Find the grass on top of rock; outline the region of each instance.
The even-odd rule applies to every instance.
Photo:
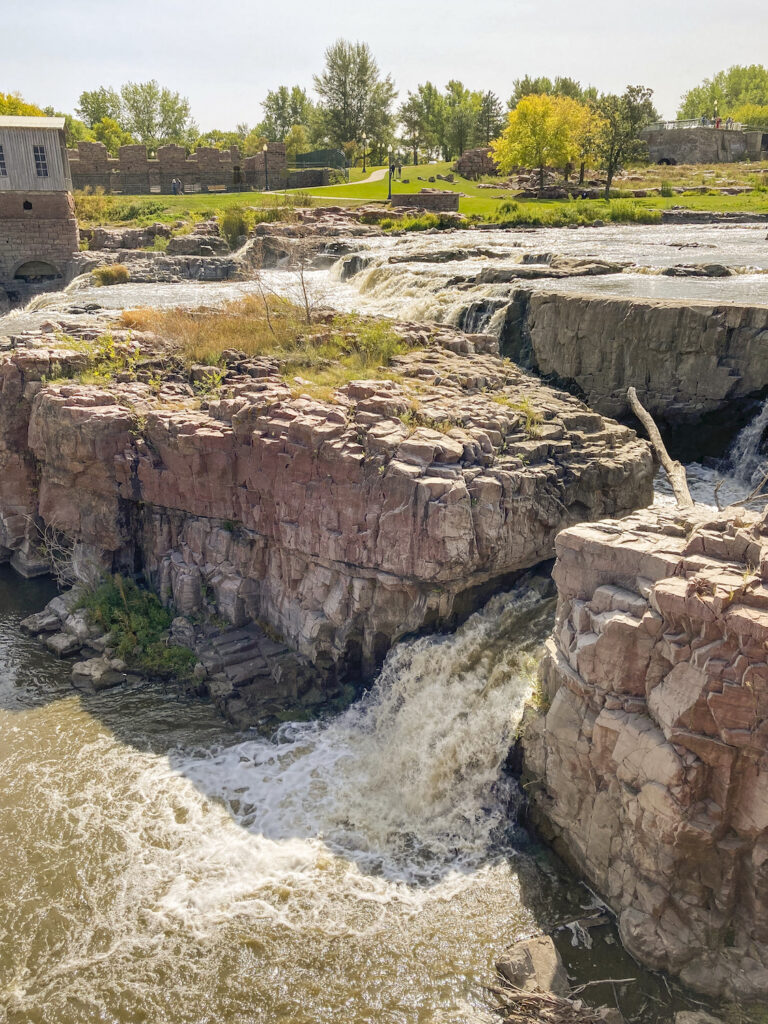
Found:
[[[86,592],[79,605],[87,612],[91,621],[108,635],[108,644],[127,665],[152,675],[189,679],[197,659],[194,652],[186,647],[168,645],[167,636],[174,614],[163,606],[155,594],[139,586],[131,579],[115,575],[106,578],[92,590]]]
[[[91,273],[97,286],[106,286],[125,283],[129,282],[130,276],[129,268],[122,264],[110,264],[93,269]]]
[[[526,397],[516,401],[504,394],[497,394],[492,396],[491,401],[496,404],[505,406],[521,414],[523,418],[522,426],[524,431],[529,437],[534,438],[538,435],[538,427],[542,422],[542,416],[540,412],[536,410],[528,398]]]
[[[329,395],[336,388],[354,379],[367,376],[390,377],[387,370],[395,356],[405,353],[410,347],[389,322],[347,314],[312,313],[308,322],[305,310],[282,298],[264,295],[243,297],[216,308],[182,309],[137,309],[122,313],[123,326],[154,333],[170,346],[170,352],[188,366],[195,364],[218,366],[226,361],[225,353],[235,351],[250,357],[273,357],[279,361],[282,375],[291,383],[299,375],[298,390],[308,390],[307,385],[315,386],[318,394]]]

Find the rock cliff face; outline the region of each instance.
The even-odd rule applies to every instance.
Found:
[[[717,412],[750,395],[762,394],[768,377],[768,306],[747,306],[527,291],[522,289],[515,293],[502,340],[502,350],[512,359],[577,391],[590,406],[607,416],[622,417],[629,413],[625,395],[630,385],[635,387],[641,400],[653,415],[679,425],[699,422],[705,415]]]
[[[370,674],[398,636],[449,622],[473,609],[488,586],[552,556],[556,532],[573,522],[621,514],[650,501],[652,465],[648,447],[629,430],[592,413],[573,397],[553,391],[498,357],[483,353],[496,339],[446,332],[435,346],[423,330],[422,348],[396,360],[397,380],[359,381],[341,387],[328,402],[302,394],[303,383],[285,381],[273,359],[232,357],[221,388],[202,398],[181,378],[160,384],[112,381],[98,387],[63,381],[45,384],[44,379],[72,373],[88,359],[81,351],[19,346],[0,361],[0,510],[3,552],[21,571],[37,571],[35,516],[73,545],[73,558],[115,570],[144,571],[162,595],[184,615],[211,609],[234,625],[260,619],[332,677],[359,679]]]
[[[710,994],[763,999],[768,993],[768,564],[768,521],[748,513],[715,516],[700,506],[688,514],[648,509],[622,521],[571,527],[558,536],[555,576],[560,596],[556,624],[541,670],[549,708],[530,714],[523,739],[532,815],[546,838],[599,889],[618,913],[623,942],[645,963],[679,973],[685,982]]]

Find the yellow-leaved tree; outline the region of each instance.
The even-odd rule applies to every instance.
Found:
[[[547,166],[565,169],[583,159],[591,114],[589,108],[570,97],[542,94],[525,96],[508,115],[507,126],[499,139],[492,143],[493,156],[502,173],[508,173],[518,166],[539,168],[539,191],[544,189],[544,173]]]
[[[17,93],[4,93],[0,92],[0,115],[23,116],[43,116],[43,110],[35,105],[28,103]]]

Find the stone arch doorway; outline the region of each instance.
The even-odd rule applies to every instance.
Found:
[[[23,281],[29,283],[53,281],[61,278],[62,274],[53,264],[48,261],[40,259],[26,261],[15,270],[14,279]]]

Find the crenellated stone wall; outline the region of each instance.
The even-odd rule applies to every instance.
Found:
[[[82,189],[88,187],[139,194],[155,191],[171,193],[173,178],[179,178],[186,189],[193,190],[253,188],[264,189],[267,177],[269,189],[285,187],[287,171],[285,148],[282,144],[268,143],[265,172],[265,153],[242,158],[237,146],[224,150],[204,146],[188,156],[184,146],[168,145],[159,147],[155,158],[150,158],[145,145],[131,145],[120,147],[118,157],[111,157],[103,143],[81,142],[72,150],[68,151],[74,189]]]

